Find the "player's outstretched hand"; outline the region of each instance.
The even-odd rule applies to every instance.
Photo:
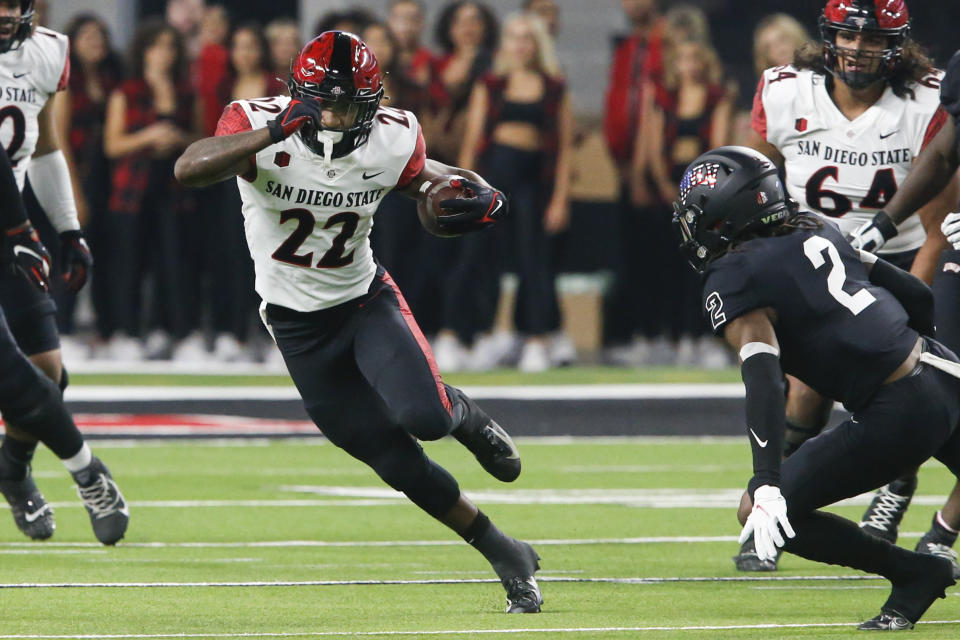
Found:
[[[941,230],[948,241],[954,249],[960,250],[960,212],[948,213],[944,221],[941,226]]]
[[[25,276],[29,281],[43,291],[47,291],[49,287],[49,278],[51,259],[49,252],[41,242],[37,233],[31,224],[27,224],[15,230],[7,230],[4,245],[3,260],[14,272],[18,272]]]
[[[302,126],[311,121],[318,131],[321,127],[322,117],[320,102],[310,98],[303,100],[293,97],[286,108],[274,119],[268,122],[268,128],[271,138],[275,143],[284,140],[295,132]]]
[[[879,210],[871,221],[863,224],[855,230],[848,239],[855,249],[873,253],[883,246],[885,242],[898,234],[898,229],[889,216],[885,211]]]
[[[762,560],[774,560],[777,554],[777,547],[783,547],[785,542],[779,528],[790,538],[795,537],[795,533],[787,517],[787,505],[778,487],[763,484],[754,491],[753,509],[742,530],[739,540],[740,544],[744,543],[752,533],[758,558]]]
[[[61,232],[60,237],[61,242],[60,263],[60,277],[65,284],[67,290],[73,292],[79,291],[85,284],[93,264],[93,258],[88,245],[81,231],[76,230]]]
[[[439,225],[446,230],[455,233],[464,233],[481,229],[505,217],[508,212],[508,202],[503,193],[496,189],[467,179],[460,178],[450,182],[452,187],[465,190],[463,196],[457,198],[444,200],[439,203],[442,213],[436,217]]]

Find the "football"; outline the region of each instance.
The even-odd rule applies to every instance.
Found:
[[[425,181],[420,188],[420,193],[425,195],[421,198],[418,198],[417,203],[418,216],[423,227],[432,234],[439,237],[456,237],[462,234],[446,233],[440,230],[437,219],[441,213],[440,202],[445,200],[463,197],[464,190],[451,185],[452,180],[463,179],[459,175],[444,175]]]

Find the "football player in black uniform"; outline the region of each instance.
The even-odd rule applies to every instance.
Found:
[[[0,411],[6,421],[15,423],[22,434],[46,444],[72,473],[98,539],[105,544],[114,544],[124,536],[129,516],[126,503],[105,465],[93,455],[64,405],[60,388],[20,350],[0,308],[0,372]],[[38,289],[46,291],[49,287],[50,257],[28,219],[7,153],[0,147],[0,226],[3,230],[0,268],[23,276]],[[5,450],[0,450],[0,490],[8,501],[17,526],[32,539],[45,539],[53,534],[52,508],[45,502],[30,473],[29,462],[10,457]]]
[[[872,221],[857,230],[851,240],[852,245],[872,252],[897,234],[897,225],[939,194],[960,168],[960,51],[956,51],[949,63],[941,83],[940,104],[951,116],[931,142],[917,158],[908,176],[894,196]],[[960,250],[960,213],[947,215],[942,227],[951,247],[942,252],[932,285],[935,302],[935,322],[938,341],[955,352],[960,352]],[[954,575],[960,580],[960,566],[953,548],[960,529],[960,483],[957,483],[943,508],[934,515],[931,527],[918,543],[917,550],[937,554],[954,562]],[[896,531],[902,511],[890,513],[892,530]]]
[[[934,455],[960,477],[960,360],[949,350],[928,336],[933,333],[932,295],[926,284],[869,253],[856,251],[831,223],[798,211],[797,204],[787,198],[772,161],[746,147],[724,147],[701,155],[688,169],[681,182],[674,220],[682,251],[695,269],[704,273],[703,304],[712,328],[739,352],[746,393],[746,416],[754,470],[738,514],[743,527],[741,541],[753,534],[760,559],[774,558],[778,547],[811,560],[847,566],[886,577],[893,587],[878,616],[859,625],[861,629],[897,630],[911,627],[954,580],[951,563],[940,557],[906,550],[864,531],[856,523],[818,509],[881,486]],[[826,397],[839,399],[854,415],[838,426],[804,442],[793,455],[780,462],[785,426],[784,372],[793,375]]]

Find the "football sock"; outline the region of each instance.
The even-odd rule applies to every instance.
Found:
[[[80,472],[88,467],[92,461],[92,452],[87,444],[83,443],[79,451],[72,456],[62,459],[62,462],[69,472],[78,476]]]
[[[951,547],[955,544],[958,536],[958,532],[951,529],[943,519],[940,511],[937,511],[933,518],[930,530],[924,537],[931,542],[933,542]]]
[[[27,472],[35,447],[21,447],[25,444],[19,441],[15,441],[7,435],[0,447],[0,480],[19,480],[24,478]]]
[[[526,566],[530,562],[520,551],[518,547],[522,544],[500,531],[489,519],[481,510],[471,525],[461,536],[485,557],[499,577],[503,579],[521,575],[532,575],[536,568],[532,566]]]
[[[853,522],[830,513],[815,511],[811,513],[795,516],[791,513],[791,521],[797,534],[795,538],[787,539],[785,550],[808,559],[829,564],[845,566],[880,575],[896,582],[910,575],[917,554],[870,535]]]

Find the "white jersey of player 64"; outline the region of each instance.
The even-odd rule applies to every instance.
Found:
[[[788,192],[803,208],[833,219],[847,235],[872,218],[892,197],[910,170],[912,161],[941,128],[947,117],[939,102],[940,71],[934,70],[920,82],[909,84],[915,96],[896,97],[889,84],[878,101],[857,118],[850,120],[838,109],[827,91],[825,76],[808,69],[799,69],[789,65],[768,69],[764,72],[755,97],[752,122],[753,129],[784,156]],[[919,249],[926,237],[918,216],[911,216],[899,226],[899,234],[884,245],[879,253],[895,253]]]
[[[68,38],[63,34],[38,26],[32,35],[25,40],[21,46],[0,55],[0,142],[7,150],[11,160],[18,186],[22,191],[30,159],[36,148],[39,133],[38,116],[51,95],[66,88],[70,71]]]
[[[248,171],[238,177],[246,236],[255,267],[257,292],[265,302],[304,312],[328,308],[365,294],[377,272],[369,242],[374,214],[385,194],[414,176],[425,160],[425,146],[416,117],[411,112],[380,106],[367,142],[346,156],[328,160],[307,148],[297,134],[258,152]],[[273,97],[230,103],[220,120],[217,136],[262,128],[288,105],[290,97]]]

